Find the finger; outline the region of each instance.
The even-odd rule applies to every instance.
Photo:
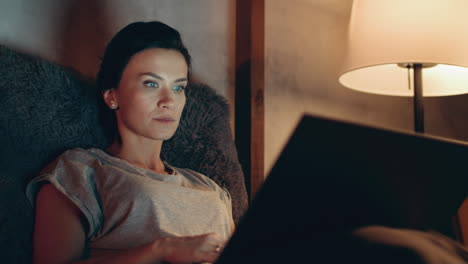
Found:
[[[220,254],[213,251],[209,252],[207,252],[204,254],[202,262],[205,263],[205,262],[209,263],[213,263],[218,259]]]
[[[219,254],[221,252],[222,246],[223,245],[219,244],[215,246],[214,251],[215,253]]]
[[[224,238],[223,236],[215,232],[211,233],[208,233],[207,236],[212,239],[223,240]]]
[[[225,244],[219,243],[220,244],[216,244],[211,251],[211,253],[216,255],[220,255],[223,250],[224,250]]]

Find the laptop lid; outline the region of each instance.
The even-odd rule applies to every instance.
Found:
[[[468,193],[468,146],[463,143],[419,134],[381,129],[308,115],[304,116],[236,230],[217,263],[281,263],[280,258],[291,260],[292,252],[308,252],[313,255],[324,251],[336,245],[343,234],[360,226],[376,224],[397,227],[435,230],[454,238],[452,218]]]

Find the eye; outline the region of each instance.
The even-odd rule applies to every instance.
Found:
[[[153,88],[159,88],[159,84],[157,82],[151,81],[145,81],[144,84],[146,87]]]
[[[176,85],[178,86],[174,86],[173,89],[175,92],[179,93],[185,90],[185,86],[181,85]]]

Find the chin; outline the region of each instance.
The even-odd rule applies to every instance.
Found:
[[[158,140],[160,140],[164,141],[168,140],[172,138],[172,136],[169,136],[165,137],[159,137]]]
[[[174,132],[172,133],[159,133],[155,134],[150,138],[157,140],[168,140],[173,137],[174,133]]]

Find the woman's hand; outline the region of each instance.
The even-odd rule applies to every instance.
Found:
[[[207,262],[211,263],[216,261],[226,242],[226,241],[223,237],[216,233],[210,233],[195,236],[177,237],[169,237],[158,240],[154,242],[154,250],[162,254],[161,259],[166,262],[179,264],[190,263],[200,263]]]

